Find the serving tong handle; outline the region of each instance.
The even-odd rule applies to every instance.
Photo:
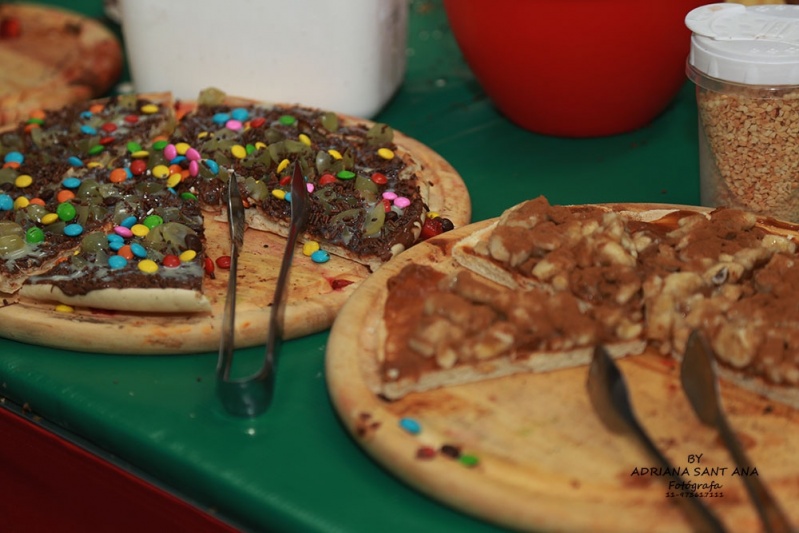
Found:
[[[681,486],[687,486],[666,457],[657,447],[639,422],[633,410],[625,380],[612,358],[602,345],[596,347],[590,367],[587,385],[590,399],[595,411],[602,422],[610,431],[629,435],[635,438],[651,456],[657,460],[658,465],[670,473],[670,478]],[[702,499],[697,497],[679,498],[685,506],[685,511],[696,526],[698,531],[720,533],[725,531],[724,526],[708,507],[704,504]]]
[[[226,300],[223,317],[223,329],[221,337],[216,382],[218,398],[229,413],[236,416],[253,417],[265,412],[271,403],[274,388],[276,365],[276,357],[282,337],[283,327],[284,296],[297,240],[307,221],[308,215],[308,190],[298,161],[291,180],[291,219],[285,248],[276,284],[269,320],[264,360],[260,369],[253,375],[239,380],[229,379],[234,350],[237,259],[243,243],[244,225],[244,209],[237,183],[233,175],[228,183],[228,216],[230,228],[231,252],[231,262]]]
[[[738,468],[745,468],[751,466],[751,462],[731,427],[723,411],[713,359],[713,351],[707,338],[698,330],[694,330],[689,337],[681,366],[680,376],[683,389],[698,418],[706,425],[716,428]],[[788,519],[765,485],[761,481],[758,476],[742,476],[745,488],[759,515],[766,533],[790,533],[793,529]]]

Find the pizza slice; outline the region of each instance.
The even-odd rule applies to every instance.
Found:
[[[712,341],[722,377],[767,396],[799,408],[799,308],[796,291],[796,228],[734,209],[700,210],[683,208],[649,209],[645,206],[551,206],[543,197],[513,207],[488,226],[452,244],[453,261],[430,265],[407,265],[388,281],[384,317],[385,337],[373,389],[391,399],[410,392],[526,371],[543,371],[588,363],[593,346],[602,342],[617,356],[632,355],[651,347],[665,356],[680,358],[691,330],[701,328]],[[399,310],[415,296],[419,301],[407,315]]]
[[[174,140],[193,146],[212,162],[213,168],[224,167],[236,174],[248,205],[247,220],[249,227],[283,235],[287,233],[291,205],[286,201],[291,173],[295,164],[300,163],[310,193],[310,215],[303,240],[320,242],[325,251],[367,265],[373,270],[418,241],[429,212],[428,183],[421,178],[425,171],[403,143],[408,138],[387,126],[326,111],[295,106],[265,104],[227,96],[218,91],[207,90],[201,95],[196,106],[183,116]],[[207,209],[219,208],[223,197],[222,183],[208,170],[200,173],[200,179],[190,185]],[[442,230],[451,229],[452,223],[442,215],[438,222]]]
[[[117,206],[125,196],[130,197],[133,178],[142,173],[150,148],[148,141],[168,135],[174,125],[174,114],[169,95],[126,96],[73,105],[59,110],[37,113],[27,120],[0,133],[0,157],[4,166],[0,170],[0,260],[0,291],[10,293],[17,291],[30,276],[46,272],[80,247],[83,236],[108,226]]]

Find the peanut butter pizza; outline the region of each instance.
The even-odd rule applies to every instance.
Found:
[[[796,244],[797,227],[735,209],[652,208],[645,205],[616,205],[552,206],[541,196],[513,207],[499,218],[459,240],[447,250],[451,260],[406,265],[387,281],[381,343],[374,371],[369,377],[374,391],[392,400],[417,391],[523,372],[540,372],[588,364],[595,344],[602,343],[617,357],[642,353],[648,346],[667,356],[680,358],[691,330],[699,327],[710,337],[722,376],[744,387],[799,408],[799,273]]]

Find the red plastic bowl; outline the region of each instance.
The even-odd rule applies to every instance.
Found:
[[[666,108],[686,81],[685,63],[690,47],[690,32],[684,24],[684,17],[691,9],[710,2],[697,0],[443,0],[452,31],[465,59],[488,96],[501,112],[521,127],[542,134],[567,137],[595,137],[627,132],[647,125]]]

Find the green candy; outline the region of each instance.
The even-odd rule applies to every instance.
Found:
[[[347,180],[352,179],[357,175],[354,172],[346,170],[340,170],[336,175],[338,178]]]
[[[296,118],[290,115],[282,115],[279,119],[280,124],[287,126],[289,126],[295,123],[296,122]]]
[[[28,243],[35,244],[44,241],[45,235],[42,229],[34,226],[28,229],[26,233],[25,239]]]
[[[162,150],[167,146],[168,142],[168,141],[164,140],[160,140],[153,143],[152,148],[155,150]]]
[[[75,207],[71,203],[67,202],[63,202],[56,207],[56,213],[60,220],[66,221],[70,221],[74,219],[77,213]]]
[[[149,215],[143,220],[142,224],[151,229],[152,229],[160,225],[164,222],[162,217],[158,215]]]
[[[126,144],[127,149],[130,153],[134,153],[142,150],[142,148],[140,144],[136,142],[131,141]]]

